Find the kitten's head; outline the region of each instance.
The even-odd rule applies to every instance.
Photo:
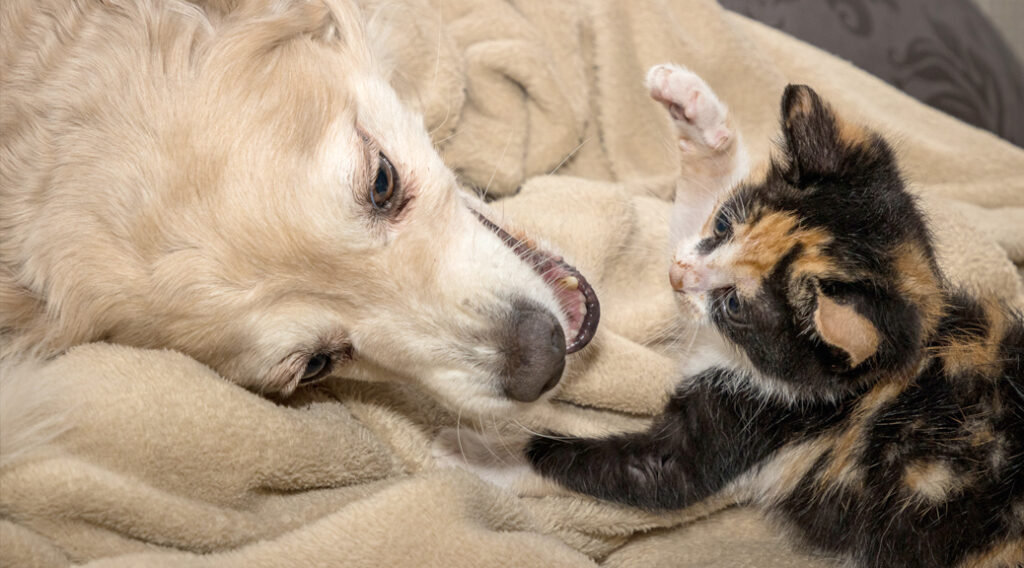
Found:
[[[936,324],[942,308],[941,281],[923,216],[902,183],[891,147],[878,134],[842,120],[811,88],[790,85],[782,98],[783,154],[760,181],[742,184],[725,197],[703,226],[701,233],[679,243],[670,277],[682,300],[735,349],[735,359],[793,399],[828,398],[851,391],[917,363],[924,338]]]

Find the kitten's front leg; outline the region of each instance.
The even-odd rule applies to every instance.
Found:
[[[784,419],[785,409],[765,405],[763,401],[741,393],[728,393],[712,388],[698,387],[692,391],[677,393],[648,431],[597,438],[534,437],[527,446],[526,455],[533,468],[542,475],[572,490],[604,499],[651,510],[670,510],[682,508],[711,495],[780,447],[779,429],[771,426]]]
[[[651,97],[665,106],[675,124],[682,168],[676,191],[676,206],[673,221],[673,228],[678,239],[696,234],[707,216],[711,213],[719,196],[746,177],[749,168],[747,154],[740,135],[726,106],[703,79],[684,67],[671,64],[653,66],[648,72],[646,82]]]
[[[679,509],[710,494],[706,488],[690,482],[695,476],[683,462],[689,456],[679,455],[674,449],[658,443],[657,435],[654,431],[603,438],[586,438],[551,436],[533,438],[526,450],[527,459],[537,472],[569,489],[605,500],[626,504],[648,510],[670,510]]]

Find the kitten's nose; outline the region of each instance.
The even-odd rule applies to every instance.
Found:
[[[565,355],[566,347],[564,333],[555,316],[541,306],[525,303],[521,303],[514,312],[510,338],[512,344],[508,354],[508,372],[504,380],[503,388],[508,397],[521,402],[533,402],[559,382],[565,365]]]
[[[683,291],[685,286],[685,276],[687,271],[692,267],[679,261],[674,261],[669,272],[669,279],[672,286],[675,291]]]
[[[669,270],[669,279],[672,286],[675,291],[689,294],[705,292],[718,288],[736,284],[736,278],[732,273],[715,266],[714,262],[707,262],[701,258],[676,258]]]

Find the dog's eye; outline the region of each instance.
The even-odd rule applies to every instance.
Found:
[[[322,353],[318,353],[309,358],[300,380],[300,383],[307,383],[315,381],[321,378],[329,372],[330,368],[331,357],[327,354]]]
[[[398,182],[397,173],[389,160],[382,154],[380,154],[378,169],[373,184],[370,188],[369,193],[369,197],[371,202],[376,209],[387,209],[393,196]]]

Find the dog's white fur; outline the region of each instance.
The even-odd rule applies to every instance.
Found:
[[[566,323],[554,294],[539,276],[477,219],[467,205],[486,211],[486,205],[458,191],[455,177],[438,156],[420,118],[400,101],[370,47],[373,42],[356,9],[342,0],[5,0],[0,7],[0,92],[0,361],[51,357],[80,343],[102,341],[179,350],[209,365],[226,378],[257,391],[287,393],[295,388],[311,353],[353,354],[336,365],[332,374],[361,379],[416,380],[452,406],[472,415],[507,410],[516,405],[501,392],[502,348],[496,328],[504,324],[516,298],[537,302]],[[391,160],[412,200],[399,217],[376,215],[368,199],[379,150]],[[28,397],[23,371],[6,373],[0,388],[5,400]]]

